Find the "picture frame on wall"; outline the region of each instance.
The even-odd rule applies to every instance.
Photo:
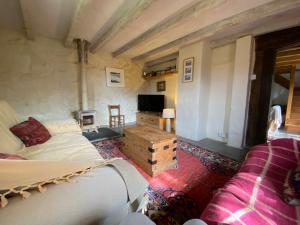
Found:
[[[161,81],[157,82],[157,92],[161,92],[166,90],[166,81]]]
[[[105,68],[106,74],[107,86],[110,87],[125,87],[124,70],[122,69],[107,67]]]
[[[183,80],[184,84],[186,82],[192,82],[193,80],[194,64],[194,57],[189,57],[191,58],[184,59],[183,64]]]

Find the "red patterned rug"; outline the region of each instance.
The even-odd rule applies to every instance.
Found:
[[[103,158],[107,159],[115,157],[120,157],[125,159],[135,166],[142,175],[148,180],[150,185],[146,192],[150,200],[146,213],[157,225],[181,225],[187,220],[200,217],[201,213],[212,197],[214,192],[225,184],[234,174],[240,166],[238,162],[215,153],[190,144],[182,141],[178,141],[177,153],[178,165],[178,169],[170,169],[161,173],[155,177],[151,177],[147,174],[137,165],[125,156],[122,152],[123,143],[121,138],[106,140],[93,143],[96,147]]]

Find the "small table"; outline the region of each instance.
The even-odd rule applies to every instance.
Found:
[[[177,165],[176,149],[177,145],[177,140],[176,135],[148,126],[137,126],[133,127],[129,127],[124,129],[124,136],[125,147],[123,151],[125,155],[126,155],[136,163],[146,172],[150,175],[154,176],[167,169],[176,167]]]

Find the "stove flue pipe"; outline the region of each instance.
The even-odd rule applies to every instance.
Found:
[[[84,111],[88,110],[88,95],[87,80],[86,69],[86,65],[88,62],[88,54],[89,42],[85,40],[79,39],[75,39],[77,47],[78,59],[80,70],[80,81],[81,105],[81,110]]]

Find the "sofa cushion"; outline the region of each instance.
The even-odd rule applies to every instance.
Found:
[[[0,120],[4,126],[6,126],[8,129],[13,126],[21,122],[19,117],[15,111],[6,101],[0,100]]]
[[[38,121],[35,119],[31,117],[29,117],[29,119],[10,128],[11,132],[13,133],[22,140],[26,147],[29,147],[35,145],[44,143],[48,140],[49,140],[51,136],[47,129]]]
[[[286,178],[286,181],[284,185],[284,189],[283,194],[284,200],[288,203],[292,205],[300,205],[300,165],[298,165],[294,170],[290,170]]]
[[[100,155],[96,149],[85,137],[80,134],[76,133],[67,133],[63,134],[55,135],[45,143],[29,147],[17,153],[29,159],[48,160],[75,160],[82,161],[100,159],[104,159]]]
[[[55,135],[65,133],[75,133],[82,134],[82,131],[78,123],[73,119],[66,119],[62,120],[58,120],[52,121],[54,120],[48,121],[42,121],[43,124],[47,129],[51,135]]]
[[[26,160],[26,158],[20,156],[15,154],[1,153],[0,154],[0,159],[13,160]]]
[[[1,152],[5,153],[16,154],[17,151],[22,149],[23,147],[24,149],[24,145],[21,140],[16,137],[0,120],[0,148]]]
[[[55,225],[118,225],[130,210],[128,203],[128,198],[126,185],[124,181],[117,171],[112,167],[106,167],[96,168],[87,175],[75,177],[74,182],[66,183],[62,183],[58,185],[49,185],[46,192],[40,193],[32,190],[30,198],[23,200],[19,197],[11,198],[8,206],[0,210],[1,225],[15,225],[19,224],[42,225],[40,224]],[[115,218],[114,223],[110,220]]]

